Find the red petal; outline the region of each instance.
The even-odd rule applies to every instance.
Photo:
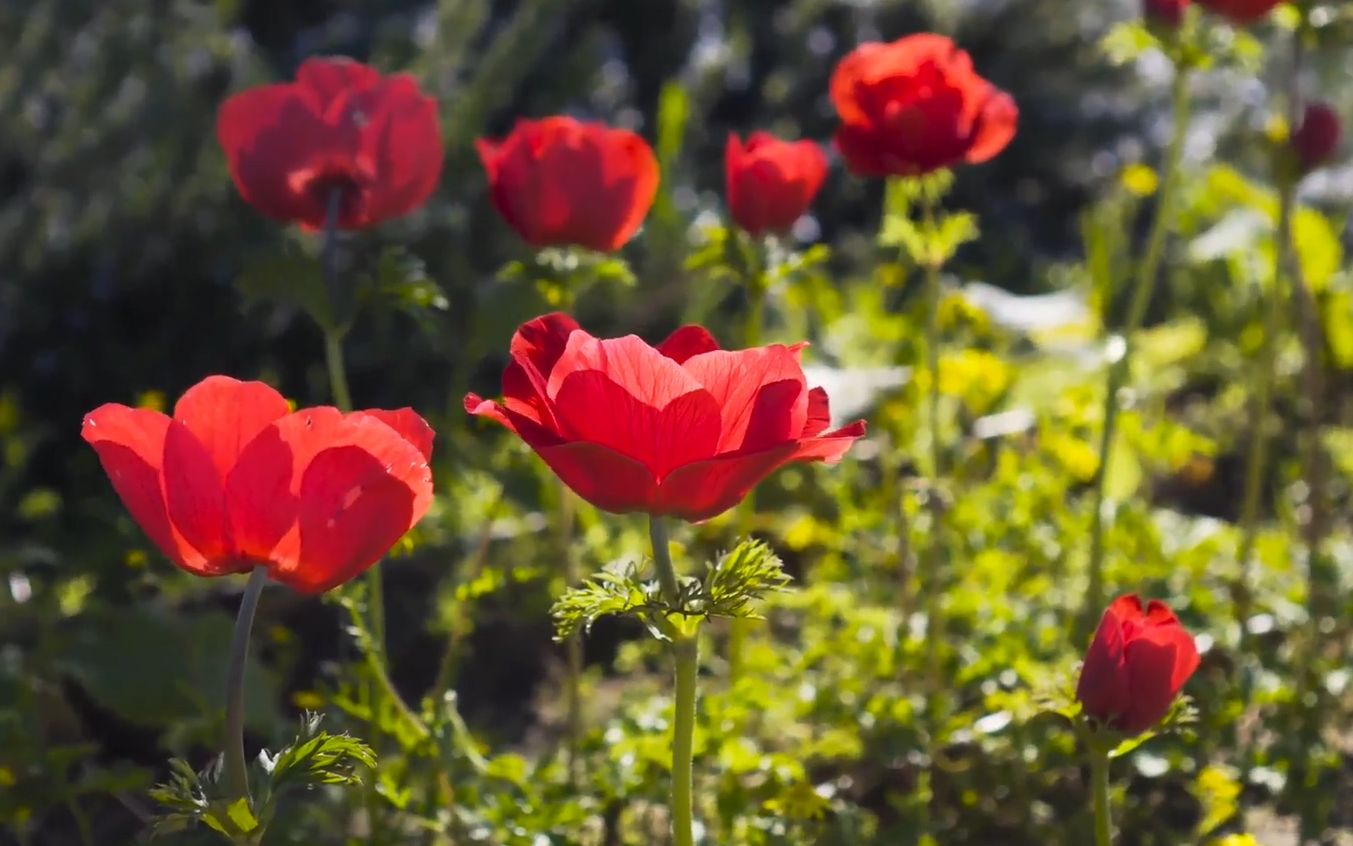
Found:
[[[1075,695],[1087,715],[1109,724],[1129,708],[1131,689],[1125,665],[1125,643],[1123,637],[1123,621],[1119,613],[1121,598],[1106,610],[1083,663]]]
[[[1124,658],[1128,689],[1128,695],[1118,718],[1114,723],[1115,727],[1128,734],[1138,734],[1155,726],[1166,714],[1179,689],[1174,683],[1175,668],[1185,656],[1181,655],[1181,644],[1173,641],[1160,642],[1150,639],[1132,639],[1125,645]]]
[[[313,195],[299,189],[292,176],[311,168],[328,153],[327,138],[332,134],[310,99],[294,85],[270,85],[243,91],[227,99],[218,112],[217,127],[218,139],[226,156],[232,178],[242,197],[264,215],[278,220],[301,221],[316,227],[323,225],[325,210]]]
[[[1007,94],[992,87],[974,127],[974,133],[965,160],[970,163],[981,163],[991,159],[1004,150],[1014,137],[1017,130],[1019,111],[1015,101]]]
[[[574,332],[568,339],[566,348],[550,374],[547,385],[547,396],[554,401],[566,378],[579,371],[599,371],[631,397],[655,409],[662,409],[678,397],[700,390],[702,386],[690,372],[635,336],[601,340],[582,332]]]
[[[415,491],[406,480],[390,474],[375,454],[360,446],[342,446],[324,450],[314,457],[304,472],[299,493],[299,565],[292,569],[279,566],[276,571],[277,578],[304,593],[322,593],[350,580],[378,561],[414,524]]]
[[[715,351],[691,358],[683,366],[713,397],[722,415],[722,429],[718,452],[731,452],[744,448],[761,448],[773,442],[779,432],[785,434],[777,440],[792,440],[804,428],[807,412],[806,382],[798,358],[798,349],[775,345],[767,347],[736,351]],[[775,388],[763,399],[760,394],[768,385],[791,382]],[[750,428],[755,418],[757,430]]]
[[[816,387],[809,390],[806,420],[801,434],[801,438],[812,438],[824,432],[830,424],[830,411],[828,395],[822,387]]]
[[[347,57],[314,57],[304,61],[296,73],[296,84],[316,96],[322,109],[345,91],[366,89],[378,85],[381,79],[379,72],[368,66]]]
[[[683,364],[692,357],[705,353],[720,350],[719,344],[704,326],[686,325],[677,329],[655,348],[661,353],[679,364]]]
[[[593,369],[569,374],[558,391],[553,405],[564,440],[596,443],[643,464],[660,480],[673,468],[715,455],[720,433],[720,412],[714,398],[699,388],[670,400],[659,407],[635,396],[605,373]]]
[[[643,465],[598,444],[576,442],[536,448],[537,453],[566,485],[583,499],[600,509],[615,513],[650,510],[656,494],[656,484],[650,472]]]
[[[653,513],[674,515],[693,522],[709,519],[737,505],[762,480],[791,459],[796,445],[789,443],[767,450],[726,454],[678,467],[664,479],[658,491]]]
[[[421,93],[412,77],[402,74],[388,78],[368,96],[372,104],[365,107],[361,132],[361,155],[373,163],[374,175],[366,195],[365,226],[406,214],[423,204],[437,187],[444,159],[436,101]]]
[[[221,478],[227,475],[245,446],[265,427],[291,412],[287,402],[276,390],[261,382],[244,382],[225,376],[210,376],[188,389],[178,401],[174,410],[174,419],[185,427],[205,449]]]
[[[521,371],[515,379],[510,368],[504,375],[504,395],[526,401],[536,398],[545,399],[551,374],[568,347],[569,340],[573,333],[582,331],[576,320],[567,314],[556,312],[538,317],[521,325],[514,334],[508,352]],[[529,391],[524,390],[527,384],[533,389]],[[525,384],[519,377],[525,377]]]
[[[866,434],[866,422],[856,421],[837,430],[812,438],[801,440],[791,460],[799,462],[824,461],[828,463],[836,463],[857,440]]]
[[[82,426],[82,437],[94,447],[113,487],[132,517],[161,552],[179,567],[197,575],[214,576],[228,572],[213,562],[209,562],[183,538],[170,522],[166,506],[159,469],[163,459],[165,437],[171,421],[167,416],[147,409],[134,409],[118,404],[105,404],[87,415]]]
[[[210,561],[228,561],[235,558],[225,506],[222,476],[214,464],[212,455],[197,437],[176,419],[170,423],[165,436],[162,475],[162,483],[169,517],[186,541]]]
[[[431,460],[435,439],[435,432],[427,422],[411,408],[406,407],[395,410],[369,409],[359,412],[370,417],[374,417],[392,428],[417,449],[427,461]]]

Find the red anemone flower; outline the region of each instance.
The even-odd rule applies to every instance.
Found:
[[[1083,664],[1076,693],[1085,713],[1105,726],[1129,735],[1137,735],[1155,726],[1166,714],[1184,684],[1198,668],[1200,660],[1193,638],[1180,624],[1166,604],[1154,599],[1145,608],[1137,595],[1126,595],[1114,601],[1105,612]]]
[[[413,78],[405,73],[384,77],[370,67],[346,58],[312,58],[303,63],[294,82],[256,87],[231,96],[218,111],[217,132],[233,180],[243,198],[269,218],[298,222],[312,231],[324,227],[331,202],[337,202],[337,227],[358,230],[408,213],[424,203],[437,186],[443,159],[435,100],[422,94]]]
[[[828,163],[822,148],[812,141],[786,142],[764,132],[755,132],[743,144],[736,134],[729,135],[725,150],[726,198],[733,219],[742,229],[755,236],[767,231],[782,232],[789,229],[807,210],[825,179]]]
[[[128,511],[158,548],[179,567],[198,576],[220,576],[266,566],[272,578],[304,593],[321,593],[353,578],[371,566],[425,514],[433,497],[429,465],[434,433],[411,409],[362,411],[344,415],[330,406],[291,411],[283,396],[265,384],[212,375],[188,390],[176,404],[172,418],[156,411],[106,403],[86,416],[81,435],[94,447],[109,478]]]
[[[511,342],[511,361],[503,376],[504,400],[499,404],[469,393],[464,400],[467,412],[492,418],[520,436],[570,488],[597,507],[612,512],[646,512],[699,522],[734,507],[755,485],[784,464],[800,461],[837,461],[866,430],[861,420],[829,433],[828,397],[819,387],[809,390],[798,358],[803,345],[775,345],[738,351],[723,351],[704,328],[684,326],[655,348],[634,336],[602,340],[583,331],[571,317],[556,312],[521,325]]]
[[[856,48],[839,62],[831,79],[830,94],[842,123],[835,136],[836,145],[852,171],[861,176],[916,176],[960,164],[985,162],[1000,153],[1015,135],[1019,111],[1013,99],[976,73],[968,54],[947,37],[935,34],[917,34],[889,43],[867,43]]]
[[[659,180],[658,162],[648,144],[633,132],[556,115],[539,120],[519,120],[511,133],[499,143],[483,138],[475,142],[490,185],[492,203],[503,218],[529,244],[535,247],[574,245],[601,252],[615,252],[638,231],[655,198]]]

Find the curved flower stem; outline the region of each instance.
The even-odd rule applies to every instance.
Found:
[[[1110,804],[1109,760],[1106,751],[1095,749],[1090,752],[1091,780],[1091,790],[1093,798],[1095,841],[1095,846],[1111,846],[1113,831]]]
[[[245,666],[249,650],[251,631],[260,595],[268,580],[268,570],[263,567],[255,567],[251,572],[242,598],[234,628],[227,668],[224,749],[224,768],[231,797],[248,799],[252,804],[249,787],[248,772],[243,743],[244,723],[244,708],[243,687]]]
[[[1089,581],[1081,625],[1087,635],[1104,604],[1103,567],[1106,529],[1104,514],[1108,466],[1113,450],[1120,408],[1120,394],[1126,383],[1130,372],[1134,336],[1142,323],[1154,289],[1170,224],[1189,121],[1190,104],[1188,69],[1177,65],[1172,86],[1173,129],[1163,168],[1158,201],[1144,256],[1135,279],[1125,323],[1121,332],[1121,352],[1111,364],[1107,379],[1103,413],[1103,425],[1098,452],[1098,464],[1093,482],[1091,525],[1091,545],[1088,572]]]
[[[675,667],[674,715],[673,719],[671,810],[674,846],[694,846],[693,811],[693,752],[697,689],[698,657],[698,628],[687,623],[668,626]],[[662,517],[654,515],[650,518],[650,534],[654,562],[664,600],[674,608],[680,602],[680,589],[676,571],[671,559],[667,529]]]

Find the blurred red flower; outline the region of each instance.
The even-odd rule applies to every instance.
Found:
[[[521,325],[511,342],[511,361],[503,376],[504,400],[499,404],[469,393],[464,400],[467,411],[494,419],[521,437],[572,490],[602,510],[677,516],[692,522],[710,518],[736,505],[755,485],[784,464],[801,461],[837,461],[866,430],[861,420],[829,433],[828,397],[821,388],[808,389],[799,359],[802,344],[723,352],[705,329],[693,325],[679,329],[655,348],[634,336],[600,341],[581,329],[571,317],[556,312]]]
[[[1190,4],[1190,0],[1143,0],[1143,14],[1147,21],[1163,25],[1170,28],[1179,28],[1183,23],[1186,11]]]
[[[1300,124],[1291,135],[1291,145],[1304,171],[1309,171],[1319,167],[1333,158],[1340,144],[1342,136],[1341,122],[1339,117],[1328,104],[1317,102],[1307,104]]]
[[[1201,5],[1239,25],[1244,25],[1256,22],[1265,16],[1283,1],[1281,0],[1197,0]]]
[[[539,120],[520,120],[509,135],[500,142],[480,138],[475,145],[487,173],[493,206],[527,243],[535,247],[575,245],[602,252],[615,252],[637,232],[654,200],[659,182],[658,162],[648,144],[633,132],[557,115]]]
[[[765,132],[752,133],[745,146],[736,134],[729,134],[725,150],[726,196],[731,215],[739,226],[754,236],[768,231],[777,232],[788,230],[799,217],[805,213],[824,181],[827,170],[827,159],[821,147],[812,141],[785,142]]]
[[[423,95],[412,77],[404,74],[382,77],[376,70],[346,58],[311,58],[301,65],[295,82],[257,87],[231,96],[219,109],[216,134],[228,160],[230,173],[242,197],[267,217],[299,223],[312,230],[324,227],[331,198],[338,191],[337,226],[342,229],[364,228],[408,213],[425,202],[437,186],[443,159],[435,100]]]
[[[1015,135],[1019,111],[1012,98],[975,73],[969,55],[943,35],[917,34],[889,43],[870,43],[859,46],[840,61],[831,79],[830,94],[842,123],[834,141],[853,172],[863,176],[915,176],[959,164],[986,162],[1004,149]]]
[[[1164,603],[1153,599],[1144,609],[1138,595],[1126,595],[1115,600],[1105,612],[1083,664],[1076,693],[1085,713],[1107,726],[1128,735],[1140,734],[1156,725],[1166,714],[1184,684],[1198,668],[1200,660],[1193,638],[1182,626]]]
[[[304,593],[321,593],[350,580],[371,566],[425,514],[433,498],[429,461],[434,437],[425,421],[410,409],[363,411],[345,415],[328,406],[291,412],[285,398],[265,384],[212,375],[188,390],[176,404],[173,418],[152,410],[107,403],[85,416],[82,435],[96,450],[107,475],[131,515],[160,550],[182,569],[199,576],[220,576],[266,566],[272,578]]]

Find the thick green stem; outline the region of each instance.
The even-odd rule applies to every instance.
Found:
[[[1103,574],[1106,533],[1104,509],[1107,490],[1107,475],[1115,439],[1122,391],[1130,373],[1134,336],[1142,323],[1154,289],[1170,224],[1189,121],[1189,76],[1184,68],[1177,66],[1172,88],[1173,112],[1173,132],[1164,163],[1156,209],[1145,252],[1134,283],[1126,320],[1121,332],[1121,347],[1108,372],[1103,412],[1103,424],[1098,453],[1099,462],[1093,482],[1091,525],[1091,546],[1088,573],[1089,581],[1081,624],[1087,633],[1102,609],[1105,597]]]
[[[224,769],[231,798],[244,798],[252,802],[249,789],[248,772],[244,749],[244,672],[249,649],[251,631],[260,595],[268,580],[268,570],[263,567],[255,567],[251,572],[242,598],[234,628],[227,668],[224,749]]]
[[[694,846],[693,813],[693,755],[698,663],[698,630],[685,621],[670,627],[671,647],[675,665],[675,679],[672,758],[671,816],[675,846]],[[655,566],[664,599],[670,606],[676,606],[680,599],[679,581],[670,554],[667,528],[661,517],[655,515],[650,518],[650,536]]]
[[[1094,749],[1090,754],[1091,774],[1091,790],[1093,798],[1094,816],[1095,846],[1111,846],[1113,831],[1110,804],[1109,760],[1107,753]]]
[[[695,634],[682,634],[672,644],[675,663],[674,725],[672,747],[672,820],[675,846],[694,846],[693,821],[693,749],[697,692],[698,640]]]

